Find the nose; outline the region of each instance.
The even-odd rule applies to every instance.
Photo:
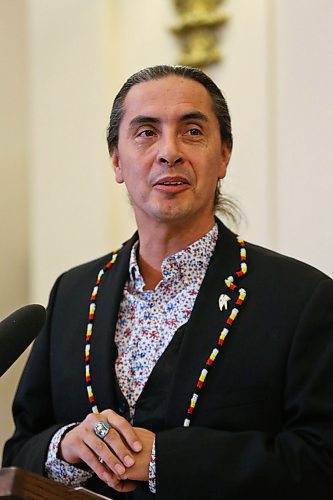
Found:
[[[164,165],[169,167],[173,167],[173,166],[182,162],[182,160],[181,156],[178,157],[174,160],[169,160],[165,157],[164,156],[160,156],[159,158],[159,162]]]
[[[158,163],[164,166],[172,167],[177,164],[183,163],[183,158],[178,146],[177,138],[172,136],[174,134],[169,134],[162,138],[159,145],[158,156]]]

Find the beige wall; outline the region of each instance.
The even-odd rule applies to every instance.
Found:
[[[26,14],[23,1],[18,0],[1,0],[0,15],[0,174],[0,232],[1,236],[0,251],[0,318],[4,317],[14,309],[27,303],[29,299],[28,289],[29,285],[30,254],[29,249],[29,191],[28,187],[29,169],[29,159],[28,128],[27,121],[29,104],[27,84],[26,18]],[[22,358],[0,379],[0,397],[1,401],[0,418],[0,451],[4,439],[12,428],[10,409],[13,393],[23,366]]]
[[[28,241],[29,224],[29,191],[27,183],[29,178],[28,139],[28,126],[27,122],[28,110],[27,67],[25,12],[19,0],[4,0],[0,17],[0,68],[1,72],[0,113],[0,193],[1,261],[0,314],[5,314],[10,311],[12,307],[26,303],[28,296],[29,255]]]
[[[146,65],[175,62],[178,54],[177,42],[167,29],[177,21],[171,1],[142,0],[138,3],[131,0],[0,0],[1,103],[0,128],[2,242],[0,248],[1,269],[0,310],[2,316],[25,302],[46,302],[49,290],[58,274],[69,267],[107,252],[131,234],[134,224],[124,191],[114,183],[105,142],[105,132],[112,100],[117,89],[128,75]],[[230,106],[234,126],[235,146],[225,188],[240,200],[249,222],[241,228],[246,238],[301,258],[333,275],[333,238],[330,231],[330,216],[333,211],[333,183],[331,127],[333,116],[331,93],[333,72],[331,68],[333,35],[329,25],[332,14],[332,0],[318,0],[315,5],[308,0],[227,0],[222,4],[231,17],[221,37],[225,61],[208,71],[224,91]],[[20,367],[9,371],[0,383],[2,405],[0,427],[0,446],[11,431],[9,406]]]
[[[302,0],[276,0],[275,30],[276,34],[276,116],[276,194],[278,213],[276,231],[279,250],[311,263],[333,276],[333,244],[332,225],[333,203],[333,142],[332,138],[333,102],[332,96],[333,78],[333,2],[329,0],[318,0],[314,3]]]

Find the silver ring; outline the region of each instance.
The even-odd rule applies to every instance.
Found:
[[[94,433],[96,434],[96,436],[103,440],[105,438],[109,431],[111,427],[107,422],[103,421],[98,421],[95,425],[93,429]]]

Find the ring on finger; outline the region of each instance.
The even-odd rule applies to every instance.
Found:
[[[93,430],[96,436],[103,440],[107,435],[111,427],[110,424],[104,421],[98,421],[93,428]]]

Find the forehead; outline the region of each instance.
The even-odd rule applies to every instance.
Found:
[[[163,78],[140,83],[133,86],[129,91],[124,101],[124,107],[123,120],[127,121],[138,115],[143,115],[161,117],[176,117],[188,112],[194,111],[198,111],[214,119],[215,115],[213,105],[213,101],[210,95],[204,86],[194,80],[175,75],[170,75]]]

